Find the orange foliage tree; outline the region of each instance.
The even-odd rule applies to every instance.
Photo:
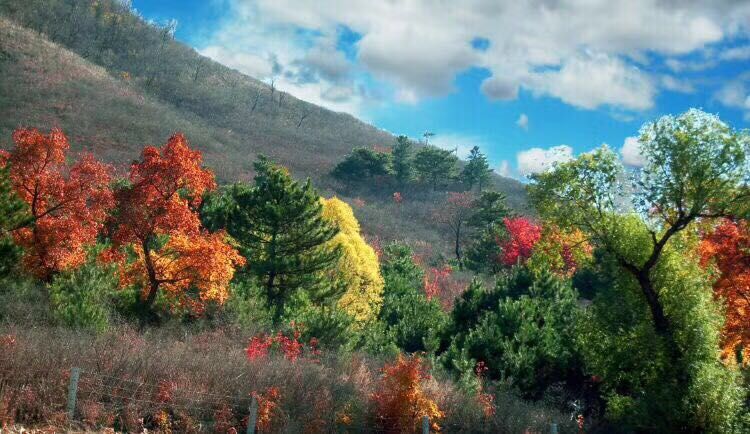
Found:
[[[66,155],[70,147],[67,137],[60,129],[54,129],[47,135],[35,129],[18,129],[13,133],[14,149],[0,154],[0,166],[9,165],[9,176],[14,189],[20,198],[28,204],[30,217],[12,232],[15,242],[24,248],[24,264],[31,272],[44,279],[48,279],[55,272],[76,267],[85,261],[86,248],[94,243],[114,202],[110,186],[112,167],[95,160],[91,154],[85,154],[73,165],[66,164]]]
[[[143,149],[141,161],[131,164],[129,179],[130,184],[116,192],[118,209],[114,219],[112,236],[114,247],[107,257],[121,264],[121,286],[136,285],[142,289],[142,302],[148,309],[152,306],[160,290],[168,294],[171,300],[200,314],[207,301],[224,302],[228,296],[228,285],[234,274],[235,268],[244,264],[244,260],[230,243],[227,235],[223,232],[209,233],[202,228],[197,209],[204,193],[216,187],[213,174],[202,166],[201,151],[190,149],[183,134],[172,135],[161,150],[151,146]],[[197,290],[197,298],[191,296],[191,289]]]
[[[421,384],[430,378],[427,367],[421,358],[415,355],[410,357],[399,355],[397,360],[383,368],[380,383],[373,395],[373,399],[376,409],[378,421],[385,432],[401,433],[406,432],[414,432],[420,427],[423,416],[428,416],[431,423],[431,430],[436,431],[440,430],[438,422],[444,415],[435,401],[426,394]]]
[[[724,301],[726,308],[726,318],[722,336],[722,357],[726,359],[739,353],[744,365],[750,366],[750,225],[745,221],[735,222],[726,218],[712,231],[706,234],[701,243],[700,248],[702,262],[704,266],[713,262],[720,274],[714,285],[715,295]]]
[[[571,278],[579,267],[592,259],[593,249],[584,233],[578,229],[563,230],[559,226],[552,224],[545,224],[542,229],[540,239],[535,243],[532,254],[528,261],[528,266],[536,272],[549,271],[562,277]]]

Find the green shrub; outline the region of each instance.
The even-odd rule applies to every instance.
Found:
[[[580,362],[575,343],[575,327],[580,314],[577,304],[577,294],[570,284],[546,273],[536,277],[525,268],[517,268],[506,278],[499,280],[493,291],[483,291],[476,281],[456,304],[449,329],[451,343],[445,361],[454,367],[465,364],[453,359],[471,359],[484,362],[489,378],[509,380],[527,397],[540,398],[550,386],[560,384],[575,386],[581,377],[579,372]]]
[[[383,265],[381,269],[385,282],[383,304],[378,319],[381,324],[372,330],[379,330],[399,348],[405,352],[428,351],[437,351],[439,344],[439,338],[447,322],[447,316],[437,300],[429,300],[423,292],[423,270],[413,262],[411,249],[407,246],[399,243],[391,243],[385,248]],[[388,346],[385,340],[381,340],[378,346]]]
[[[58,321],[70,327],[88,329],[101,332],[107,329],[110,325],[112,310],[112,295],[118,290],[118,283],[113,268],[90,261],[77,269],[61,273],[55,277],[48,287],[53,315]]]

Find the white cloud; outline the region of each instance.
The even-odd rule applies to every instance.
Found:
[[[516,120],[516,125],[522,129],[528,131],[529,125],[529,121],[528,117],[525,113],[521,113],[517,121]]]
[[[478,146],[485,154],[489,147],[481,137],[457,133],[438,133],[428,141],[430,144],[440,148],[453,151],[453,150],[457,150],[457,156],[461,159],[466,160],[471,149],[475,146]]]
[[[645,160],[641,152],[641,146],[637,137],[627,137],[624,141],[622,148],[620,150],[623,162],[627,165],[635,167],[641,167],[645,165]]]
[[[692,93],[696,90],[692,83],[687,80],[682,80],[669,75],[662,75],[661,78],[661,86],[665,89],[670,90],[675,92],[686,93]]]
[[[569,104],[588,109],[593,109],[606,105],[635,110],[645,110],[652,107],[656,89],[649,76],[634,66],[628,64],[620,59],[603,54],[586,53],[586,54],[566,59],[560,69],[533,73],[529,82],[531,88],[557,97]]]
[[[729,81],[726,83],[715,93],[714,98],[725,106],[743,111],[745,120],[750,121],[750,92],[745,82],[750,80],[750,76],[746,74],[734,80]]]
[[[316,71],[320,80],[316,88],[318,101],[331,82],[357,89],[350,77],[365,74],[390,84],[395,99],[413,103],[427,97],[446,95],[454,90],[454,80],[459,73],[473,67],[487,69],[492,75],[481,84],[481,91],[492,100],[516,99],[520,88],[560,99],[569,104],[587,109],[595,109],[602,106],[635,111],[650,109],[660,87],[688,90],[673,80],[662,80],[638,67],[654,54],[668,56],[676,68],[687,67],[678,58],[704,49],[711,44],[747,34],[750,11],[749,3],[726,0],[710,2],[663,0],[633,0],[627,3],[585,0],[469,0],[458,2],[442,2],[438,8],[432,0],[373,2],[369,0],[319,0],[311,3],[294,0],[229,0],[231,7],[220,28],[206,40],[205,47],[221,47],[222,51],[203,49],[214,58],[255,74],[268,74],[275,66],[299,74],[305,66]],[[342,55],[334,41],[343,26],[362,36],[353,48],[357,52],[354,61]],[[724,53],[722,60],[737,59],[747,54],[740,49]],[[475,49],[470,43],[479,37],[487,41],[487,48]],[[353,92],[349,104],[360,105],[366,101],[355,102],[358,92]],[[299,84],[288,83],[289,92],[295,93]],[[270,62],[272,53],[278,58],[278,63]]]
[[[510,178],[514,177],[513,169],[511,168],[510,163],[506,160],[502,160],[500,164],[496,170],[495,168],[495,172],[504,177]]]
[[[573,151],[571,147],[566,145],[558,145],[547,149],[539,148],[533,148],[517,153],[517,165],[519,174],[523,176],[527,176],[531,174],[543,172],[553,167],[554,164],[569,161],[573,159]]]
[[[722,51],[719,55],[720,60],[733,61],[745,60],[750,59],[750,45],[745,45],[743,46],[733,47]]]
[[[261,79],[271,76],[273,69],[273,64],[271,60],[250,52],[238,52],[221,46],[213,45],[205,48],[200,51],[201,54],[217,61],[229,67],[254,77]]]

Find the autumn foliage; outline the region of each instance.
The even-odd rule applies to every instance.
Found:
[[[19,197],[29,205],[30,215],[29,224],[13,231],[14,240],[25,250],[24,265],[32,272],[42,278],[48,279],[53,273],[78,266],[85,261],[87,247],[94,243],[114,202],[110,186],[112,168],[95,160],[91,154],[84,154],[75,164],[67,165],[66,160],[70,145],[62,130],[54,129],[47,135],[35,129],[18,129],[13,134],[14,148],[8,153],[0,153],[0,166],[10,165],[10,180]]]
[[[498,240],[503,252],[499,260],[503,265],[510,266],[523,263],[531,257],[534,247],[541,237],[542,233],[542,227],[523,217],[507,218],[503,220],[508,234],[507,239]]]
[[[533,253],[529,261],[529,268],[539,271],[547,270],[561,277],[570,278],[580,266],[592,259],[593,249],[584,233],[578,229],[564,230],[554,224],[545,224],[540,238],[533,248]]]
[[[142,289],[142,297],[147,307],[154,303],[159,290],[163,290],[173,302],[199,313],[208,301],[223,303],[228,296],[227,288],[236,267],[244,264],[244,260],[230,244],[224,232],[210,234],[202,228],[197,209],[204,193],[216,187],[213,174],[202,166],[201,152],[189,148],[186,138],[181,134],[174,134],[162,149],[149,146],[143,150],[141,160],[130,165],[129,186],[116,192],[118,212],[115,217],[112,237],[115,249],[108,257],[120,264],[122,286],[136,285]],[[188,289],[198,289],[197,299],[188,295]],[[130,261],[125,252],[131,252],[135,259]]]
[[[360,227],[351,207],[339,199],[334,197],[329,199],[322,199],[323,207],[322,215],[327,220],[338,227],[340,231],[328,242],[332,246],[338,246],[341,250],[341,254],[335,265],[334,274],[334,279],[344,286],[344,292],[337,304],[357,322],[363,323],[377,316],[382,304],[384,282],[380,272],[378,257],[375,250],[366,241],[360,232]]]
[[[701,243],[700,248],[702,263],[706,266],[713,263],[719,272],[719,276],[714,285],[715,296],[720,299],[726,304],[726,317],[722,339],[722,357],[731,360],[738,350],[742,352],[743,365],[750,365],[750,228],[746,221],[736,222],[726,219],[721,222],[716,228],[705,236]]]
[[[377,422],[385,432],[392,433],[415,432],[420,427],[423,416],[429,417],[432,431],[440,431],[438,422],[444,415],[434,400],[426,394],[423,388],[423,382],[431,378],[425,362],[417,355],[407,357],[399,355],[398,360],[383,367],[380,383],[372,397],[377,413]]]
[[[288,360],[293,362],[304,356],[315,356],[319,355],[316,338],[312,338],[307,345],[300,341],[301,332],[299,328],[292,322],[290,334],[279,331],[274,335],[269,335],[262,333],[252,337],[246,349],[246,353],[248,360],[256,360],[266,358],[272,350],[277,350]]]

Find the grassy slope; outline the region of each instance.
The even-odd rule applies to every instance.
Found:
[[[354,208],[365,232],[385,239],[402,239],[434,245],[437,252],[447,251],[447,244],[431,216],[443,195],[413,191],[402,205],[390,202],[391,188],[358,192],[342,190],[327,174],[353,147],[393,143],[391,135],[345,114],[333,112],[270,89],[267,85],[202,57],[189,47],[170,40],[161,62],[168,62],[166,70],[177,71],[175,80],[161,79],[148,86],[145,77],[115,72],[124,61],[112,61],[105,69],[33,31],[0,16],[0,147],[10,147],[10,134],[17,126],[62,127],[71,137],[74,149],[91,149],[98,157],[122,166],[136,157],[144,144],[162,144],[173,131],[184,131],[193,144],[204,152],[207,163],[222,181],[251,178],[252,160],[261,152],[290,168],[296,177],[310,177],[325,195],[337,194],[350,202],[354,196],[361,196],[365,203]],[[518,182],[498,177],[494,181],[498,189],[507,193],[512,204],[519,208],[524,206],[523,188]],[[154,28],[135,21],[132,31],[136,37],[153,37]],[[196,65],[201,65],[197,80],[192,79]],[[302,114],[309,114],[298,129],[297,124]],[[259,103],[253,111],[252,104],[259,94]]]

